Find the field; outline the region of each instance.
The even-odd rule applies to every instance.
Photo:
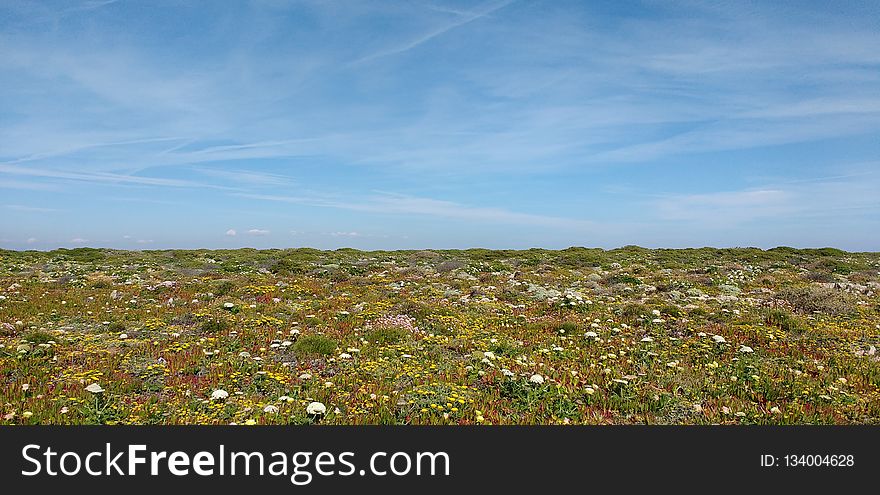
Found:
[[[46,252],[0,251],[0,425],[45,424],[880,424],[880,254],[821,249],[721,249],[655,250],[627,247],[619,249],[412,251],[372,252],[337,250],[119,251],[87,248]]]

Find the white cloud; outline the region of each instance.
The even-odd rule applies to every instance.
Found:
[[[264,236],[269,234],[270,232],[269,230],[259,229],[254,228],[256,229],[251,229],[247,231],[247,234],[257,236]]]
[[[478,12],[468,12],[449,10],[445,10],[446,13],[454,13],[458,18],[452,22],[441,25],[428,32],[422,34],[414,39],[408,41],[401,44],[363,57],[352,63],[352,65],[357,65],[380,58],[403,53],[446,33],[451,30],[482,18],[512,3],[515,0],[507,0],[494,4]]]
[[[232,237],[237,235],[237,234],[236,230],[232,229],[230,229],[225,232],[226,237],[227,236],[228,236]]]
[[[377,213],[409,215],[422,215],[485,222],[500,222],[514,224],[523,224],[556,227],[581,228],[592,226],[592,222],[582,220],[515,212],[503,208],[470,206],[450,201],[384,192],[380,192],[371,196],[351,199],[348,195],[344,200],[329,196],[305,196],[301,197],[240,193],[235,196],[261,200],[293,203],[321,207]]]
[[[70,241],[71,243],[80,244],[85,243],[89,241],[87,239],[79,238],[74,238]]]
[[[792,195],[782,190],[746,190],[742,191],[718,192],[714,193],[674,195],[663,198],[656,203],[656,211],[659,218],[664,220],[687,221],[702,221],[722,226],[727,223],[749,220],[762,217],[775,216],[785,212],[791,211],[791,203]]]
[[[26,241],[27,244],[32,244],[36,242],[37,242],[38,239],[31,237],[32,238],[28,238]]]
[[[11,204],[9,205],[5,205],[6,208],[17,211],[26,212],[35,212],[40,213],[53,212],[58,210],[51,208],[36,207],[23,205]]]

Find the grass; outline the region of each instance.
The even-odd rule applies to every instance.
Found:
[[[308,357],[327,356],[333,353],[337,347],[337,342],[330,338],[320,335],[307,335],[299,338],[293,346],[293,350],[296,355],[302,357]]]

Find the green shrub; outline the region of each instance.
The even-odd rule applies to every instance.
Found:
[[[786,311],[778,309],[773,309],[766,312],[764,316],[765,323],[768,325],[775,326],[788,333],[802,333],[807,330],[805,324],[798,318]]]
[[[660,311],[664,314],[669,315],[673,317],[678,317],[682,315],[682,310],[678,307],[674,305],[665,305],[660,308]]]
[[[226,295],[233,291],[236,285],[231,281],[227,280],[223,280],[218,282],[213,291],[216,296],[221,297]]]
[[[408,331],[402,328],[391,326],[380,326],[371,329],[364,334],[364,338],[370,342],[376,342],[380,344],[397,343],[405,339],[408,335]]]
[[[116,321],[112,321],[107,327],[107,331],[114,333],[120,333],[126,331],[126,326],[124,322]]]
[[[200,330],[205,333],[213,334],[214,333],[218,333],[224,331],[229,328],[229,323],[224,320],[215,319],[211,319],[203,322],[200,326]]]
[[[36,330],[24,334],[22,338],[26,341],[35,344],[43,344],[55,339],[53,335],[44,331]]]
[[[604,279],[604,283],[607,285],[625,284],[634,285],[639,285],[642,283],[639,279],[629,275],[623,274],[610,276]]]
[[[298,356],[302,357],[306,356],[325,355],[329,355],[333,353],[337,346],[337,342],[331,338],[321,335],[306,335],[301,337],[293,344],[293,352]]]
[[[565,322],[560,325],[560,329],[565,331],[568,334],[570,334],[577,331],[578,327],[577,323],[571,322]]]
[[[807,286],[785,289],[778,294],[778,298],[788,301],[795,310],[805,313],[820,312],[836,316],[853,314],[856,310],[855,299],[852,295],[836,289],[824,287]]]
[[[621,310],[621,317],[625,320],[631,322],[646,314],[647,314],[651,311],[647,307],[641,304],[637,303],[629,303],[624,306]]]

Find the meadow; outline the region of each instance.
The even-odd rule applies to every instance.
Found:
[[[0,251],[0,425],[49,424],[694,424],[879,424],[880,415],[880,253],[851,253],[833,249],[647,249],[630,246],[612,250],[590,249],[499,251],[477,249],[456,251],[256,250],[124,251],[86,248],[40,252]]]

